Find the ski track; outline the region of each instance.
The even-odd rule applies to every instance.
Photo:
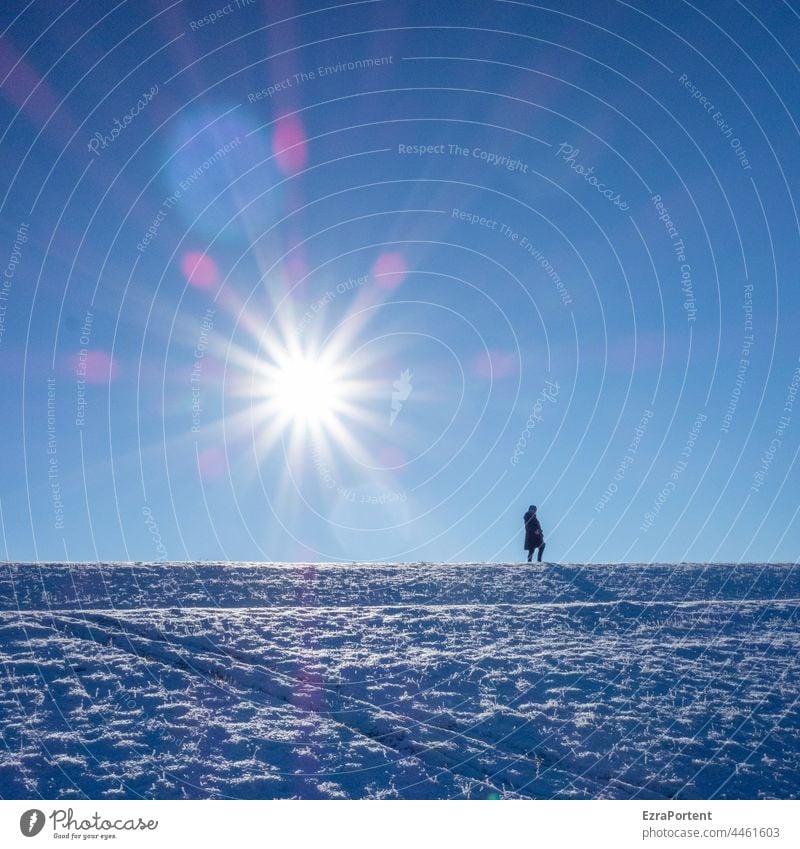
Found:
[[[800,574],[795,564],[566,565],[436,564],[0,564],[0,798],[588,798],[796,798],[800,755],[800,673],[798,669]]]

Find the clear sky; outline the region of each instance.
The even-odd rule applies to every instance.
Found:
[[[2,438],[0,557],[19,560],[520,560],[523,510],[537,503],[551,561],[795,560],[798,555],[800,228],[795,190],[800,183],[800,14],[790,3],[528,2],[375,0],[364,2],[142,2],[53,4],[4,2],[0,44],[0,355]]]

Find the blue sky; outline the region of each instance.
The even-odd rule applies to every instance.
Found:
[[[791,187],[800,184],[798,77],[800,18],[787,4],[700,4],[448,2],[217,3],[74,5],[6,4],[0,14],[1,231],[0,362],[4,460],[0,482],[1,556],[9,559],[514,560],[523,558],[521,516],[529,503],[538,504],[552,561],[794,560],[798,553],[799,347],[796,323],[800,225]]]

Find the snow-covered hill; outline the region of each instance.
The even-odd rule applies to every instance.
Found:
[[[593,565],[408,564],[402,565],[112,564],[0,564],[0,796],[7,798],[401,797],[664,798],[796,798],[800,771],[799,568],[795,565]]]

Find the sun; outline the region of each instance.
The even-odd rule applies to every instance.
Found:
[[[310,445],[326,457],[358,454],[366,434],[381,432],[385,417],[374,410],[374,399],[379,395],[383,382],[369,373],[370,361],[350,353],[349,338],[329,337],[323,347],[308,339],[304,344],[289,333],[274,333],[264,339],[257,356],[237,347],[232,358],[242,367],[242,373],[229,384],[229,395],[245,400],[243,408],[228,415],[228,425],[237,432],[251,437],[259,463],[277,449],[299,465],[310,457]]]
[[[341,407],[344,399],[344,384],[336,368],[321,358],[298,353],[279,365],[274,374],[270,390],[277,412],[284,420],[299,424],[325,423],[330,421]]]

